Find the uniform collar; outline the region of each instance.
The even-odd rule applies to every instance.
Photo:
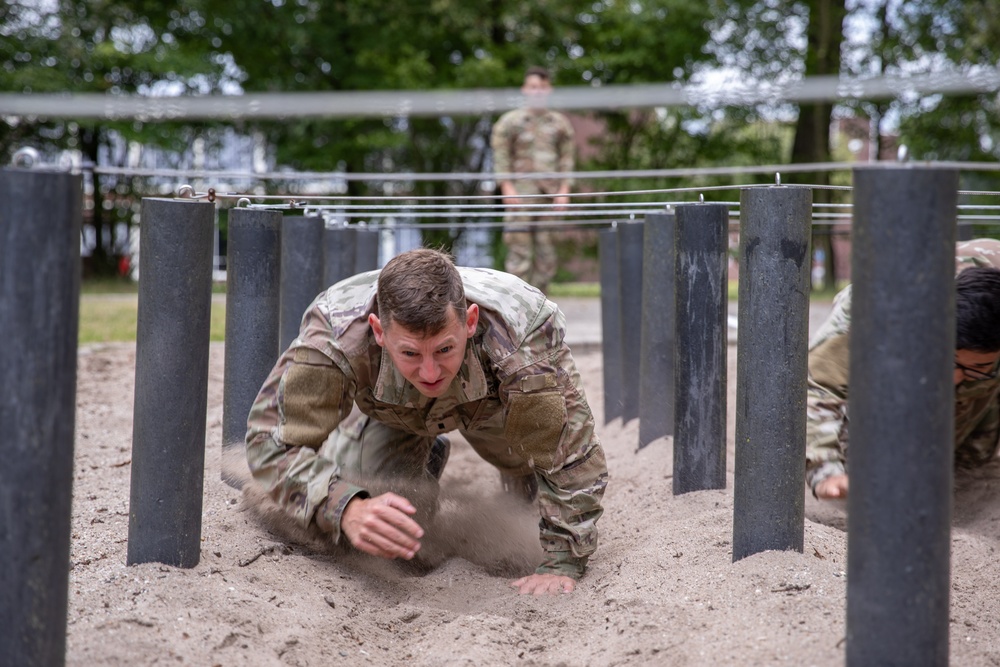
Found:
[[[972,400],[995,394],[1000,386],[1000,377],[982,380],[963,380],[955,389],[956,400]]]

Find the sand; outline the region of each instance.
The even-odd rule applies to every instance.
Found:
[[[666,437],[637,452],[638,422],[603,424],[600,353],[586,350],[576,355],[607,456],[610,474],[599,547],[575,593],[549,597],[519,596],[508,584],[513,577],[530,572],[539,554],[535,511],[501,496],[498,475],[457,437],[444,475],[441,517],[426,546],[433,567],[428,571],[288,540],[265,527],[241,499],[241,493],[220,481],[223,344],[211,345],[201,562],[195,568],[181,569],[155,563],[126,567],[135,344],[85,346],[80,349],[67,650],[68,665],[439,665],[841,665],[844,661],[847,550],[844,509],[807,498],[804,552],[765,552],[732,563],[733,458],[735,347],[730,346],[728,488],[673,496],[671,489],[672,442]],[[1000,542],[1000,465],[958,477],[952,542],[951,665],[1000,665],[1000,599],[996,549]]]

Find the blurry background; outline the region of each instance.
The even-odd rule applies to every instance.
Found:
[[[17,150],[32,147],[49,163],[71,165],[85,173],[86,217],[82,244],[86,277],[127,275],[142,196],[173,196],[181,183],[228,192],[299,195],[402,196],[495,194],[488,134],[501,110],[488,104],[470,114],[408,115],[402,102],[391,112],[297,116],[295,96],[288,96],[288,117],[261,118],[237,111],[187,118],[164,105],[171,97],[350,91],[429,91],[508,89],[514,94],[530,64],[551,69],[556,91],[593,91],[592,103],[568,110],[577,133],[578,171],[616,172],[605,177],[578,179],[576,189],[610,193],[601,200],[627,199],[612,193],[633,190],[774,182],[774,174],[740,168],[764,165],[838,163],[837,168],[782,172],[782,183],[850,185],[849,162],[894,159],[903,145],[910,159],[984,163],[985,170],[963,171],[963,190],[1000,191],[992,164],[997,162],[998,102],[996,88],[965,85],[983,73],[995,75],[1000,37],[1000,3],[996,0],[591,0],[488,0],[472,3],[461,0],[239,0],[127,1],[13,0],[0,5],[0,163],[10,164]],[[832,80],[809,102],[790,101],[767,86],[820,78],[904,80],[937,74],[937,91],[901,86],[868,100]],[[560,238],[560,281],[596,281],[594,231],[568,229]],[[694,91],[682,104],[618,107],[602,92],[612,85],[667,84]],[[142,113],[74,116],[74,97],[48,98],[46,92],[150,97],[160,101]],[[813,274],[819,288],[843,279],[843,245],[832,242],[832,230],[849,240],[849,226],[816,225]],[[466,228],[425,230],[421,242],[460,246]],[[227,201],[219,201],[219,268],[224,270]],[[496,230],[486,233],[485,261],[502,266]],[[814,189],[816,203],[849,201],[849,192]],[[738,88],[765,92],[735,101],[725,93]],[[669,170],[669,175],[631,175],[620,171]],[[38,102],[30,113],[15,111],[24,100]],[[407,179],[405,174],[441,174],[443,178]]]

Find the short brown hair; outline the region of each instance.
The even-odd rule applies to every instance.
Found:
[[[388,262],[379,274],[377,288],[378,316],[384,328],[394,321],[410,331],[424,336],[435,335],[444,329],[448,321],[449,306],[454,308],[460,321],[465,319],[466,309],[464,287],[461,277],[450,256],[442,251],[424,248],[401,253]]]
[[[537,76],[545,81],[551,82],[551,74],[547,68],[539,66],[531,66],[526,71],[524,79],[526,79],[532,76]]]

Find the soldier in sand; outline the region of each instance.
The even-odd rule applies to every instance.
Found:
[[[381,270],[350,277],[320,294],[305,313],[299,334],[271,371],[250,411],[246,443],[248,462],[253,478],[299,527],[323,530],[335,544],[345,539],[356,549],[386,559],[413,559],[419,552],[426,528],[415,521],[415,503],[403,493],[371,494],[364,479],[401,479],[403,489],[429,485],[435,492],[451,446],[444,434],[457,429],[481,457],[498,469],[509,485],[537,501],[544,561],[531,573],[511,583],[521,593],[542,594],[572,591],[597,545],[596,525],[607,480],[605,458],[571,353],[564,340],[564,317],[557,307],[536,289],[509,274],[485,269],[456,268],[447,254],[421,248],[398,255]]]
[[[574,171],[574,130],[564,114],[545,108],[547,96],[552,89],[549,72],[541,67],[528,68],[521,90],[527,101],[527,107],[506,112],[494,126],[491,137],[494,160],[494,171],[499,174],[514,174],[540,172],[555,174]],[[519,224],[533,221],[552,222],[554,218],[540,216],[530,208],[512,208],[507,211],[505,219],[509,224],[503,235],[503,242],[507,250],[505,270],[546,292],[557,270],[557,258],[551,231]],[[557,176],[538,180],[520,179],[504,179],[498,183],[506,206],[553,204],[556,211],[567,205],[572,182],[570,178]],[[548,195],[548,197],[524,197],[524,195]]]
[[[995,455],[1000,437],[1000,378],[997,373],[1000,362],[1000,242],[989,238],[958,243],[956,250],[956,318],[957,330],[954,372],[955,394],[955,464],[966,467],[984,464]],[[833,311],[810,343],[808,366],[806,481],[816,497],[823,499],[845,499],[849,491],[848,460],[849,431],[848,376],[851,291],[849,286],[835,297]]]

